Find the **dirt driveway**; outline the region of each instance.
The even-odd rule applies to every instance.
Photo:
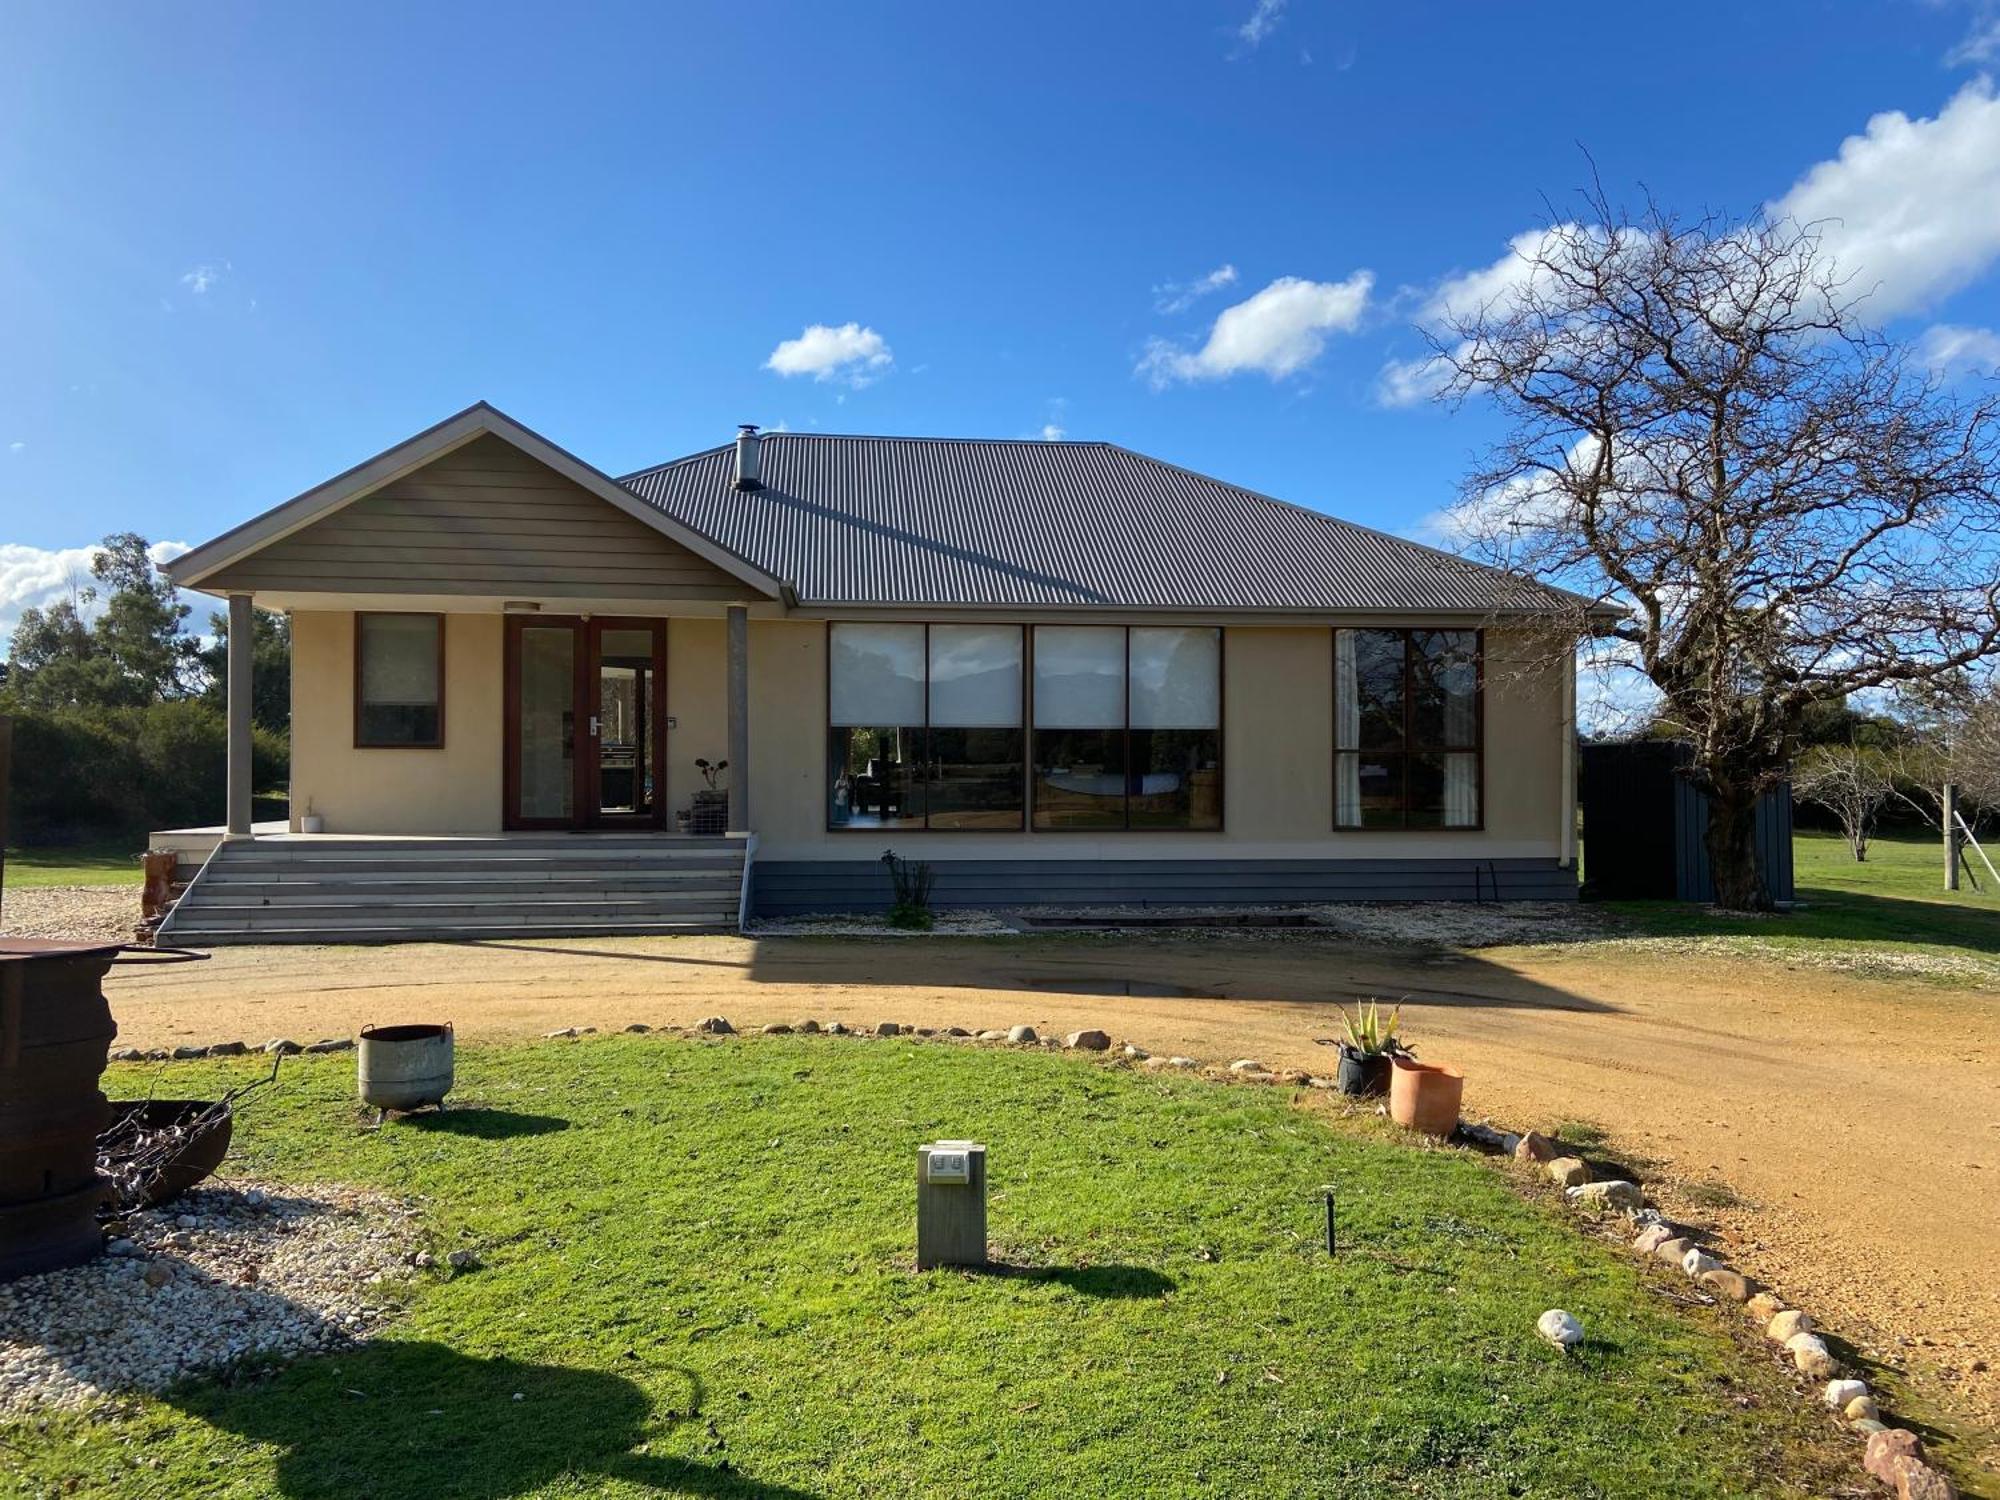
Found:
[[[1460,955],[1372,949],[1333,939],[1063,937],[973,939],[607,939],[403,947],[219,949],[210,963],[114,974],[113,1003],[126,1045],[348,1035],[367,1022],[451,1018],[467,1038],[535,1034],[563,1025],[684,1024],[718,1012],[741,1026],[803,1017],[979,1028],[1026,1022],[1049,1034],[1094,1025],[1156,1052],[1330,1071],[1335,1004],[1370,994],[1404,1001],[1406,1033],[1424,1056],[1467,1069],[1466,1114],[1515,1128],[1593,1121],[1628,1158],[1645,1163],[1668,1208],[1719,1226],[1732,1258],[1862,1347],[1908,1370],[1919,1391],[1989,1430],[2000,1422],[2000,1056],[2000,996],[1625,944],[1503,949]]]

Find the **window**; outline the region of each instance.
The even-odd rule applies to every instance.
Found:
[[[1482,827],[1482,711],[1481,634],[1474,630],[1335,630],[1335,826],[1343,829],[1466,829]]]
[[[444,616],[436,614],[357,613],[355,617],[355,743],[357,747],[442,747],[444,731]]]
[[[1220,630],[1209,628],[1038,626],[1034,638],[1034,827],[1039,830],[1160,829],[1217,830],[1222,825]]]
[[[833,624],[829,636],[829,827],[850,829],[1019,830],[1024,822],[1023,633],[1019,626],[964,625]]]

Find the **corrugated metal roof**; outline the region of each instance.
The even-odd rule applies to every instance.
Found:
[[[861,437],[779,433],[762,437],[760,490],[734,489],[734,448],[731,444],[624,477],[620,483],[667,514],[792,585],[803,603],[821,605],[1097,606],[1171,609],[1455,612],[1544,608],[1575,601],[1439,551],[1263,496],[1103,442]]]

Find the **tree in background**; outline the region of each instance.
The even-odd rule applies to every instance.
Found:
[[[291,624],[289,616],[259,610],[252,612],[252,724],[283,737],[289,733]],[[226,709],[226,692],[229,620],[225,611],[210,613],[212,643],[201,650],[200,662],[207,679],[203,699],[220,711]]]
[[[153,565],[144,538],[123,532],[107,538],[91,562],[94,584],[73,600],[25,611],[13,636],[0,696],[0,709],[15,716],[11,828],[23,839],[53,842],[90,834],[117,835],[215,819],[222,809],[226,783],[227,733],[220,676],[227,644],[208,647],[182,632],[191,610]],[[289,663],[288,622],[256,615],[253,777],[257,786],[279,785],[285,777]],[[89,620],[85,610],[103,600]]]
[[[1454,519],[1479,553],[1518,574],[1585,593],[1628,611],[1608,632],[1627,661],[1659,690],[1665,723],[1693,748],[1691,775],[1709,799],[1708,847],[1719,904],[1740,910],[1768,904],[1755,859],[1756,799],[1786,775],[1811,710],[1858,693],[1932,681],[2000,653],[2000,398],[1959,398],[1867,324],[1865,300],[1850,293],[1810,227],[1764,220],[1682,219],[1653,205],[1635,220],[1596,192],[1585,222],[1552,223],[1523,256],[1514,284],[1481,306],[1454,310],[1431,339],[1446,399],[1492,401],[1508,428],[1471,478]],[[1551,649],[1562,656],[1605,631],[1579,603]]]
[[[1864,862],[1876,820],[1897,789],[1891,762],[1882,751],[1855,745],[1820,744],[1808,747],[1793,765],[1790,780],[1795,797],[1830,811],[1837,820],[1855,861]]]

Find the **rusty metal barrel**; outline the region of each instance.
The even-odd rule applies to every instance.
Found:
[[[358,1093],[363,1102],[382,1111],[410,1111],[429,1106],[441,1107],[454,1082],[454,1035],[451,1023],[363,1027],[359,1035],[357,1070]]]
[[[94,1216],[108,1185],[96,1169],[96,1140],[110,1120],[110,1107],[99,1085],[116,1028],[100,983],[120,950],[119,946],[0,938],[0,1280],[81,1264],[102,1252],[102,1237]]]

